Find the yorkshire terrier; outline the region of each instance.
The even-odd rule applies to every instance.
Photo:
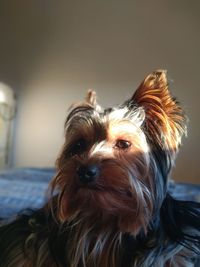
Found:
[[[158,70],[147,76],[138,88],[132,97],[117,107],[103,109],[97,104],[95,91],[89,91],[85,102],[74,104],[68,114],[65,125],[66,132],[65,143],[57,161],[57,173],[50,185],[50,195],[48,203],[41,210],[24,213],[15,220],[1,226],[0,231],[0,267],[189,267],[194,266],[196,256],[200,255],[200,204],[192,201],[180,201],[173,198],[168,191],[168,179],[180,145],[182,136],[186,133],[186,117],[178,102],[169,93],[166,71]]]

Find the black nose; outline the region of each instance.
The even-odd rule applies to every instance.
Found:
[[[77,173],[78,173],[79,180],[83,183],[88,183],[92,182],[96,179],[99,174],[99,168],[97,166],[93,165],[89,166],[82,166],[78,169]]]

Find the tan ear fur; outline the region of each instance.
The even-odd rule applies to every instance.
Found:
[[[86,97],[87,98],[85,98],[87,103],[93,106],[96,106],[96,92],[91,89],[88,89],[88,91]]]
[[[99,112],[103,109],[97,104],[97,100],[96,93],[94,90],[90,89],[88,89],[85,99],[85,101],[81,101],[73,103],[69,108],[68,110],[69,112],[74,109],[82,106],[83,107],[87,107],[89,106],[93,108],[98,112]]]
[[[144,108],[145,112],[146,120],[146,127],[151,135],[155,136],[160,145],[170,150],[177,150],[181,142],[181,138],[184,133],[186,133],[186,118],[182,109],[177,102],[171,95],[168,88],[167,74],[166,70],[157,70],[147,76],[133,95],[132,100],[133,101]]]
[[[101,107],[97,104],[97,99],[96,92],[94,90],[90,89],[88,89],[87,94],[85,100],[86,98],[86,103],[87,103],[96,109],[98,112],[101,111]]]

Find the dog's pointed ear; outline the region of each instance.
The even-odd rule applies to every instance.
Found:
[[[184,133],[186,133],[186,118],[182,109],[178,103],[171,95],[168,88],[167,73],[165,70],[157,70],[147,76],[138,88],[131,99],[132,103],[144,108],[145,114],[145,121],[146,129],[152,137],[156,138],[159,143],[166,148],[172,150],[177,150],[177,149],[181,142],[181,138]]]
[[[88,89],[87,94],[85,99],[87,104],[88,104],[94,108],[95,110],[100,111],[101,109],[101,108],[97,103],[97,96],[95,91],[91,89]]]
[[[97,111],[101,111],[101,107],[97,104],[97,99],[96,92],[94,90],[90,89],[88,89],[86,96],[84,100],[85,101],[76,102],[71,105],[69,109],[69,112],[80,107],[88,107],[92,108]]]
[[[95,107],[97,103],[97,99],[96,92],[91,89],[88,89],[87,94],[85,99],[88,104],[90,104],[90,105]]]

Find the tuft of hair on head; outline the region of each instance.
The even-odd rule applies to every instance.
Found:
[[[74,103],[70,106],[68,110],[68,114],[65,123],[65,129],[69,123],[74,116],[75,115],[79,114],[80,115],[84,113],[87,114],[95,114],[97,117],[102,111],[102,110],[101,106],[97,104],[97,100],[96,93],[94,90],[90,89],[88,89],[85,99],[82,101],[81,101]]]
[[[145,123],[144,128],[150,139],[154,142],[158,143],[161,148],[170,151],[174,154],[178,149],[181,143],[182,136],[186,133],[186,122],[187,120],[184,112],[175,98],[171,96],[168,86],[167,74],[167,70],[156,70],[147,76],[140,85],[128,103],[131,108],[132,105],[136,105],[143,108],[145,112]]]

